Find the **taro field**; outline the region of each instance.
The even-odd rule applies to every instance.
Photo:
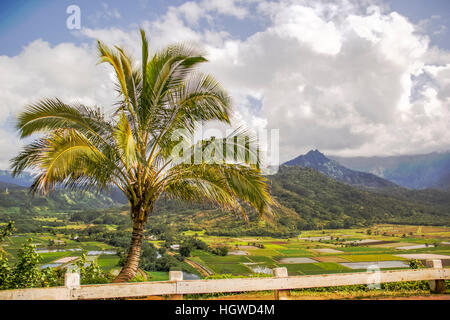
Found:
[[[199,250],[193,251],[190,260],[211,274],[230,274],[234,276],[252,276],[256,274],[263,274],[270,275],[274,267],[286,267],[290,276],[355,272],[366,272],[368,267],[375,266],[382,270],[408,269],[411,260],[417,260],[425,266],[425,259],[442,259],[444,267],[450,267],[450,228],[442,227],[386,225],[377,225],[371,228],[359,229],[347,229],[312,231],[302,232],[297,238],[281,239],[262,237],[241,237],[237,238],[208,236],[203,232],[197,232],[197,236],[211,246],[225,245],[231,248],[227,256],[218,256]],[[196,234],[192,230],[186,234]]]
[[[425,265],[425,259],[441,259],[444,267],[450,267],[450,228],[442,227],[387,225],[377,225],[370,228],[311,231],[304,231],[294,238],[281,239],[266,237],[226,237],[208,236],[205,231],[188,231],[183,234],[197,237],[213,248],[222,244],[230,248],[227,256],[219,256],[203,250],[193,250],[186,261],[189,272],[195,272],[202,277],[223,275],[232,276],[270,276],[274,267],[286,267],[290,276],[355,272],[366,272],[369,267],[375,266],[383,270],[408,269],[411,260],[417,260]],[[101,242],[81,242],[48,234],[24,234],[12,236],[2,243],[2,248],[7,252],[10,263],[15,261],[18,249],[31,236],[42,258],[41,267],[63,268],[71,265],[84,253],[89,261],[97,264],[106,271],[115,274],[119,271],[117,249]],[[146,279],[150,281],[163,281],[168,279],[168,272],[146,272]],[[162,245],[163,241],[147,240],[157,247]],[[178,251],[174,249],[170,253],[174,255]],[[58,247],[59,242],[65,244]]]

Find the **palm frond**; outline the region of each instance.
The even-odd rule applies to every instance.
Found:
[[[23,150],[17,157],[13,159],[14,175],[20,172],[25,168],[32,168],[37,169],[41,173],[34,182],[31,188],[33,192],[40,190],[45,193],[52,189],[59,183],[66,183],[70,180],[78,179],[82,176],[90,176],[95,175],[97,184],[104,187],[109,182],[106,174],[111,175],[111,172],[87,170],[90,163],[94,163],[97,169],[100,163],[102,167],[110,161],[87,139],[74,129],[67,130],[56,130],[47,136],[40,139]]]
[[[136,164],[136,143],[133,136],[130,124],[124,112],[123,111],[115,129],[114,134],[116,140],[116,144],[120,152],[124,159],[124,162],[127,168],[128,169]]]
[[[243,128],[239,128],[226,137],[213,137],[195,142],[192,138],[201,123],[215,121],[229,124],[232,113],[231,99],[219,82],[210,75],[197,72],[198,65],[207,61],[197,48],[186,44],[172,45],[149,57],[148,41],[145,32],[141,29],[142,49],[142,62],[138,69],[132,59],[121,47],[109,47],[98,40],[99,63],[106,62],[113,67],[116,77],[116,86],[119,96],[108,121],[100,110],[79,104],[69,105],[56,98],[42,100],[29,106],[19,115],[17,127],[23,139],[38,132],[45,134],[28,145],[10,162],[15,175],[29,169],[39,172],[31,188],[33,192],[41,191],[47,192],[57,185],[69,188],[104,190],[115,184],[127,197],[134,212],[131,218],[145,221],[156,199],[163,194],[191,201],[209,201],[227,210],[240,213],[247,218],[243,203],[253,206],[260,215],[270,213],[270,207],[276,204],[269,194],[268,186],[260,171],[260,151],[256,138]]]

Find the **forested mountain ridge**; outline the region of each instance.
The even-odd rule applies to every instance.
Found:
[[[272,196],[279,202],[280,206],[274,210],[274,215],[269,217],[262,223],[257,223],[257,215],[250,211],[250,225],[244,224],[242,218],[229,212],[223,212],[208,205],[199,205],[167,200],[157,202],[155,216],[150,217],[150,223],[163,223],[184,229],[197,230],[206,229],[208,233],[219,235],[237,235],[241,234],[262,235],[294,233],[300,230],[328,228],[344,228],[366,226],[376,223],[399,223],[433,225],[450,225],[450,193],[434,190],[409,190],[404,188],[396,187],[368,190],[355,187],[339,182],[328,177],[314,169],[307,167],[282,165],[276,175],[267,176]]]
[[[394,187],[374,192],[353,187],[349,185],[333,180],[313,169],[308,167],[292,166],[281,166],[279,171],[276,175],[270,176],[272,194],[282,205],[295,211],[305,220],[314,225],[324,225],[330,228],[342,228],[361,224],[381,222],[423,224],[441,224],[450,225],[450,193],[433,190],[420,191]]]
[[[198,230],[207,229],[209,234],[222,235],[260,235],[283,236],[292,235],[301,230],[327,228],[342,228],[366,226],[376,223],[399,223],[433,225],[450,225],[450,193],[437,190],[411,190],[395,186],[381,188],[365,189],[348,185],[330,178],[314,169],[308,167],[281,165],[278,174],[267,176],[272,196],[279,202],[280,206],[274,209],[274,214],[258,222],[258,215],[249,209],[250,224],[245,224],[241,216],[230,212],[224,212],[208,204],[200,204],[171,200],[163,198],[156,203],[154,212],[149,221],[149,226],[154,225],[166,224],[180,230]],[[24,215],[30,218],[22,217],[27,221],[35,214],[45,214],[45,212],[83,212],[87,210],[98,210],[100,217],[103,211],[124,206],[106,195],[66,190],[56,190],[45,197],[37,195],[33,197],[25,187],[9,188],[10,184],[0,184],[0,216],[4,216],[2,221],[12,218],[18,218]],[[120,211],[127,210],[125,206]]]
[[[23,187],[28,187],[32,184],[33,180],[33,176],[29,173],[26,172],[19,175],[15,177],[13,177],[10,171],[6,170],[0,170],[0,182],[9,183],[17,185]]]
[[[21,187],[11,188],[9,184],[0,183],[0,212],[25,212],[65,211],[110,208],[119,204],[109,197],[86,191],[56,190],[45,196],[41,195],[32,195],[27,188]]]
[[[370,173],[352,170],[345,167],[333,160],[328,159],[324,154],[317,150],[311,150],[306,155],[302,155],[285,163],[284,165],[293,166],[310,167],[320,172],[333,179],[353,186],[375,188],[394,187],[395,184],[387,180]]]

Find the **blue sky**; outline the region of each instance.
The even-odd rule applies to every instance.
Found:
[[[67,17],[66,8],[70,5],[75,4],[81,8],[82,18],[81,22],[84,27],[99,28],[114,26],[119,26],[123,28],[128,28],[145,20],[153,20],[165,13],[169,5],[174,7],[181,4],[185,1],[179,0],[166,1],[162,0],[99,1],[47,0],[13,0],[13,1],[0,1],[0,54],[13,55],[19,53],[22,47],[35,39],[40,38],[53,44],[69,41],[78,43],[81,39],[77,38],[72,32],[65,27]],[[430,20],[429,27],[431,43],[450,50],[450,0],[390,0],[385,2],[394,10],[409,18],[413,23],[418,23],[422,20]],[[241,20],[233,17],[220,16],[214,21],[215,28],[225,30],[236,37],[242,38],[262,29],[265,23],[254,16]],[[120,13],[120,18],[109,17],[105,12],[115,9]],[[432,34],[439,31],[442,26],[446,26],[447,30],[437,34]],[[437,16],[440,18],[431,18]]]
[[[119,26],[126,29],[139,24],[145,20],[154,20],[167,11],[168,6],[176,6],[185,2],[180,0],[170,1],[159,0],[111,1],[92,1],[86,0],[82,1],[64,0],[53,1],[49,0],[19,0],[15,1],[0,1],[0,54],[13,55],[17,54],[23,46],[37,38],[41,38],[53,44],[68,41],[78,43],[83,40],[76,37],[72,31],[66,28],[66,20],[68,16],[65,9],[70,5],[78,5],[81,10],[81,22],[83,27],[96,28]],[[258,30],[259,26],[255,18],[243,20],[221,16],[214,20],[215,27],[226,30],[237,37],[245,37]],[[120,18],[109,16],[107,12],[114,10],[120,13]]]
[[[327,154],[346,155],[388,155],[422,153],[450,150],[450,134],[447,129],[450,118],[450,0],[234,0],[188,1],[138,0],[132,1],[17,0],[0,2],[0,145],[0,149],[9,151],[0,156],[0,167],[5,168],[10,157],[23,145],[14,130],[15,117],[27,104],[46,96],[56,96],[66,101],[101,105],[107,110],[115,102],[108,68],[96,65],[95,40],[99,38],[107,43],[123,45],[137,57],[139,53],[139,26],[144,27],[150,36],[152,49],[177,41],[190,41],[204,48],[210,61],[203,70],[214,74],[229,91],[235,105],[236,121],[254,129],[280,129],[280,160],[285,161],[311,149],[319,149]],[[69,5],[78,5],[81,11],[81,30],[69,30],[66,26]]]

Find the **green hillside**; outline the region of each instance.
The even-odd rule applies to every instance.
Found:
[[[273,215],[260,221],[255,211],[248,210],[250,223],[246,224],[239,214],[221,211],[210,204],[200,204],[183,202],[164,198],[158,201],[147,226],[162,228],[166,225],[174,230],[206,230],[209,235],[238,236],[242,235],[285,237],[294,235],[303,230],[327,228],[343,228],[368,226],[377,223],[392,223],[434,225],[450,225],[450,195],[446,192],[435,190],[411,190],[398,187],[366,190],[335,181],[313,169],[296,166],[282,166],[277,174],[268,177],[272,195],[281,205],[273,210]],[[105,224],[104,219],[94,219],[114,208],[113,213],[108,213],[108,217],[119,214],[127,209],[107,196],[85,192],[58,190],[46,196],[31,196],[27,189],[5,189],[0,190],[0,222],[5,222],[9,219],[15,220],[20,230],[29,232],[38,231],[40,224],[49,226],[49,223],[37,223],[33,216],[61,215],[59,213],[71,213],[57,224],[62,225],[75,213],[78,220],[91,224]],[[89,213],[93,218],[86,220],[83,216]],[[130,218],[122,215],[120,221]]]
[[[0,192],[0,212],[30,212],[67,211],[107,208],[117,205],[117,203],[107,196],[99,195],[85,191],[57,190],[48,194],[47,196],[37,195],[34,196],[29,193],[28,189],[24,188],[15,189],[3,188]]]
[[[450,225],[450,197],[448,193],[431,190],[418,191],[401,188],[392,188],[377,192],[359,189],[336,181],[329,178],[313,169],[294,166],[281,166],[279,172],[275,175],[270,177],[272,193],[282,205],[295,211],[308,223],[298,227],[307,229],[324,227],[329,228],[339,228],[380,223],[440,224],[445,225]]]

